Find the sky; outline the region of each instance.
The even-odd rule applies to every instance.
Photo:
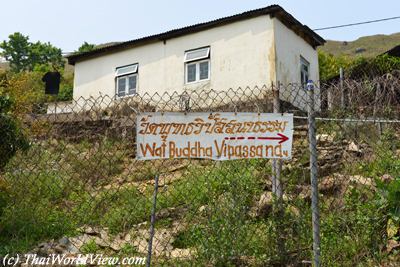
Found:
[[[0,19],[0,41],[7,39],[8,35],[14,32],[19,32],[30,37],[31,41],[49,42],[67,52],[75,51],[85,41],[96,44],[118,41],[125,41],[181,27],[211,20],[274,4],[279,4],[301,22],[313,29],[317,28],[391,17],[400,16],[400,0],[330,0],[277,0],[273,1],[251,0],[203,0],[199,1],[187,0],[71,0],[1,0]],[[362,36],[378,34],[388,34],[400,32],[400,19],[386,22],[318,32],[324,39],[347,41],[352,41]]]

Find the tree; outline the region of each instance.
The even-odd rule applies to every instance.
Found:
[[[25,36],[18,32],[16,33],[9,35],[9,41],[4,41],[0,44],[0,48],[4,51],[0,53],[1,57],[2,56],[8,61],[10,62],[10,66],[13,71],[18,72],[25,70],[29,66],[29,62],[30,46],[29,37]]]
[[[80,47],[79,47],[77,52],[81,53],[86,52],[88,52],[94,50],[96,47],[96,45],[92,44],[90,44],[85,41]]]
[[[55,47],[49,43],[43,43],[39,42],[33,43],[29,42],[29,37],[25,36],[18,32],[9,35],[9,40],[0,43],[0,48],[3,50],[0,54],[2,56],[8,61],[10,62],[10,67],[13,72],[20,72],[26,70],[31,71],[35,69],[45,65],[50,66],[57,68],[61,68],[64,66],[64,62],[61,49]]]
[[[50,44],[49,42],[47,43],[36,42],[36,43],[31,44],[30,50],[31,70],[40,67],[38,66],[49,65],[57,69],[65,67],[64,66],[64,62],[61,49],[55,47]]]
[[[339,71],[341,67],[345,68],[349,67],[352,63],[351,59],[347,58],[346,56],[342,56],[336,57],[332,54],[328,54],[322,51],[319,51],[318,54],[319,62],[320,80],[322,81],[326,81],[338,75],[339,75]]]

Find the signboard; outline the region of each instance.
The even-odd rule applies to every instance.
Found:
[[[143,160],[177,158],[201,158],[217,160],[227,160],[261,158],[290,159],[292,151],[293,127],[293,114],[245,113],[177,113],[172,112],[168,113],[144,113],[137,116],[137,158]]]

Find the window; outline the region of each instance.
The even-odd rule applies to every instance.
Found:
[[[300,72],[301,78],[301,82],[302,86],[306,86],[308,82],[309,78],[309,75],[310,63],[302,57],[300,58],[301,66]]]
[[[202,48],[194,50],[192,50],[185,52],[185,62],[193,61],[197,60],[206,59],[204,58],[209,58],[210,50],[210,48],[208,47],[204,48]]]
[[[205,47],[207,48],[202,48],[185,52],[185,58],[184,56],[185,64],[185,83],[192,83],[200,81],[207,80],[210,78],[210,47]]]
[[[117,96],[120,97],[137,94],[136,93],[137,86],[137,82],[138,64],[132,64],[134,65],[130,65],[122,67],[117,68],[115,73],[116,77]]]

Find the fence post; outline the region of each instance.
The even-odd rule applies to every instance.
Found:
[[[381,89],[379,82],[376,86],[375,98],[374,102],[373,117],[374,121],[378,120],[378,122],[376,123],[378,130],[378,134],[380,138],[382,135],[382,125],[380,121],[380,118],[377,118],[377,116],[379,105],[379,97],[381,97],[380,89]],[[381,114],[378,115],[378,116],[379,117]]]
[[[58,111],[57,113],[57,107],[58,101],[55,102],[55,107],[54,111],[55,115],[55,119],[57,120],[57,115]]]
[[[150,233],[148,247],[148,253],[146,266],[149,267],[150,267],[151,261],[152,251],[152,247],[154,234],[156,217],[155,212],[156,214],[156,206],[158,189],[159,175],[156,175],[155,177],[155,181],[153,199],[153,204],[151,214],[151,218]]]
[[[310,161],[310,167],[311,189],[312,205],[311,203],[312,211],[312,217],[313,239],[313,245],[314,267],[320,267],[320,224],[319,203],[318,194],[317,157],[317,151],[316,128],[315,120],[314,99],[314,86],[313,81],[309,80],[307,84],[308,102],[308,131],[309,139]]]
[[[273,194],[276,194],[276,174],[275,169],[276,163],[275,165],[275,160],[272,160],[272,168],[271,185],[272,189],[271,190]],[[271,86],[272,90],[272,94],[273,100],[272,104],[273,108],[272,112],[275,112],[276,103],[276,94],[280,94],[279,93],[275,87],[274,82],[272,82]],[[279,95],[278,96],[279,98]]]
[[[272,190],[273,194],[276,198],[276,211],[275,213],[277,217],[277,223],[278,221],[276,232],[277,230],[277,248],[279,253],[280,263],[283,265],[286,259],[285,238],[284,228],[283,223],[284,223],[283,219],[284,215],[283,199],[283,187],[281,179],[282,165],[282,159],[272,159]],[[281,113],[280,102],[280,82],[278,82],[276,87],[273,87],[273,113]]]
[[[345,107],[345,100],[344,83],[344,72],[342,67],[340,67],[340,85],[341,101],[341,108],[344,109]]]
[[[283,197],[283,193],[281,180],[282,160],[277,159],[273,159],[272,166],[272,191],[276,196],[280,201]],[[280,82],[278,82],[277,87],[273,87],[273,112],[276,113],[280,113]]]

